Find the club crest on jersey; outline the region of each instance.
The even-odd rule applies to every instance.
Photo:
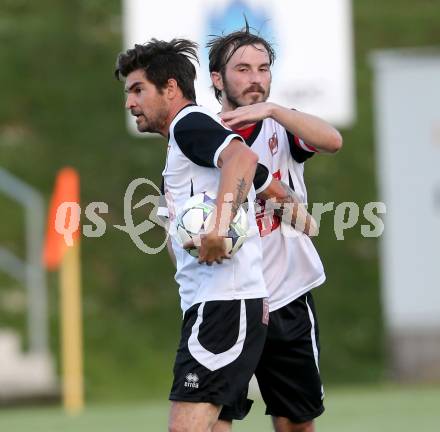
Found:
[[[277,133],[275,132],[269,140],[268,143],[271,154],[274,155],[278,152],[278,142]]]
[[[197,374],[193,373],[189,373],[185,376],[185,380],[184,387],[193,388],[197,389],[198,387],[199,389],[199,378]]]

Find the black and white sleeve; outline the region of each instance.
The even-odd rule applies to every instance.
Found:
[[[191,112],[177,122],[174,128],[174,138],[177,144],[186,157],[196,164],[205,167],[218,167],[218,161],[220,154],[224,148],[226,148],[233,139],[244,140],[241,136],[224,127],[207,114],[200,112]]]
[[[286,131],[290,149],[290,152],[294,160],[299,163],[302,163],[313,156],[317,151],[317,149],[307,144],[301,139],[288,131]]]

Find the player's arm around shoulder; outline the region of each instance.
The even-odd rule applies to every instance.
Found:
[[[318,152],[327,153],[335,153],[342,147],[343,141],[341,135],[333,126],[321,119],[315,116],[288,108],[282,106],[271,102],[263,102],[240,107],[232,111],[225,112],[221,114],[222,120],[230,127],[234,129],[240,129],[258,121],[271,118],[283,126],[288,132],[302,140]]]
[[[239,107],[234,110],[220,113],[220,116],[227,126],[235,130],[244,128],[252,124],[265,119],[271,117],[272,111],[272,104],[265,102],[262,102],[253,104]]]
[[[311,146],[321,153],[335,153],[340,150],[343,144],[343,140],[341,135],[336,128],[325,121],[313,115],[294,110],[272,103],[268,103],[269,105],[270,117],[282,125],[288,132],[304,141],[309,146]]]

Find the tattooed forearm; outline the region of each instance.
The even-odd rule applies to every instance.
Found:
[[[247,184],[244,178],[242,178],[238,180],[236,188],[236,196],[233,202],[232,203],[231,212],[232,210],[232,218],[234,218],[237,213],[240,206],[243,202],[245,199],[246,195],[245,193],[247,189]]]

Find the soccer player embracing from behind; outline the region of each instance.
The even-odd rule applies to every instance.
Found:
[[[270,315],[267,340],[255,374],[266,406],[266,414],[271,415],[277,432],[314,432],[313,420],[324,411],[323,400],[324,395],[319,370],[319,349],[318,328],[311,290],[324,282],[325,276],[321,261],[309,237],[298,232],[294,233],[262,202],[257,219],[263,246],[263,273],[269,293]],[[260,163],[266,166],[274,177],[289,185],[300,197],[303,203],[307,203],[307,194],[303,174],[305,161],[317,153],[335,153],[342,145],[342,139],[338,131],[319,118],[268,102],[271,83],[271,67],[275,58],[274,50],[265,39],[250,32],[247,22],[244,30],[212,38],[209,44],[209,67],[216,97],[222,105],[221,118],[230,127],[244,138],[251,149],[258,154]],[[230,430],[232,420],[240,417],[239,412],[244,400],[237,400],[237,409],[224,408],[214,429],[217,432]]]

